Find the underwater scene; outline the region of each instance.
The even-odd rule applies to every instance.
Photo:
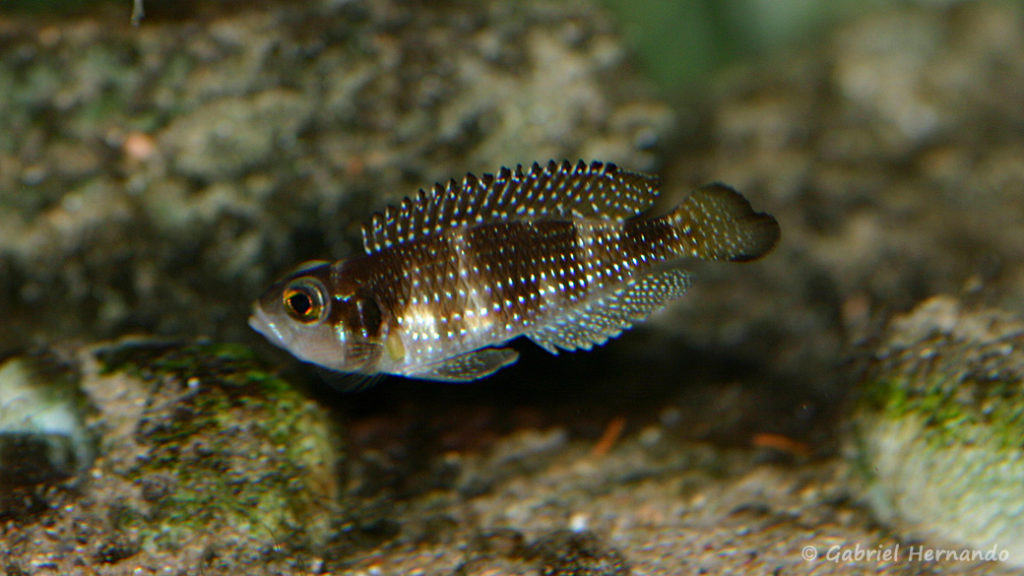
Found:
[[[1014,2],[516,0],[412,2],[400,0],[188,0],[0,1],[0,575],[674,576],[684,574],[1020,574],[1024,561],[1024,5]]]

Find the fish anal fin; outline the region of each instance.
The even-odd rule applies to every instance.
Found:
[[[518,354],[515,350],[508,348],[483,348],[428,365],[422,369],[413,373],[405,374],[407,377],[430,380],[452,382],[470,382],[490,375],[507,366],[517,362]]]
[[[496,174],[485,174],[479,178],[469,174],[460,182],[453,180],[443,185],[439,184],[402,201],[398,207],[389,207],[382,213],[375,214],[369,224],[363,227],[364,250],[370,253],[460,226],[519,220],[543,220],[577,218],[624,220],[637,215],[650,207],[659,193],[659,180],[655,177],[623,170],[610,163],[560,162],[551,161],[542,165],[535,162],[528,170],[519,165],[513,170],[504,167]]]
[[[589,303],[581,308],[568,313],[556,321],[526,334],[534,343],[557,355],[559,349],[571,351],[579,349],[588,350],[618,336],[621,332],[646,319],[650,314],[683,295],[691,283],[689,273],[677,268],[670,268],[645,275],[630,282],[623,288]]]

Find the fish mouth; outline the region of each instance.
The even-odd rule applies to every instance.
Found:
[[[260,306],[255,305],[253,311],[248,320],[248,325],[254,330],[262,335],[276,345],[281,346],[283,342],[282,336],[277,328]]]

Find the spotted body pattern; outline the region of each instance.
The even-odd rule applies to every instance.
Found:
[[[691,281],[683,266],[689,258],[742,261],[758,258],[775,246],[780,232],[773,217],[755,212],[740,194],[720,183],[701,188],[669,214],[651,219],[642,215],[658,196],[658,181],[653,177],[621,170],[613,164],[552,162],[525,170],[521,167],[437,186],[379,214],[364,229],[364,255],[335,263],[317,262],[305,265],[276,284],[256,303],[250,325],[300,358],[337,370],[367,374],[386,373],[433,380],[466,381],[486,376],[517,360],[516,352],[500,345],[523,334],[552,353],[598,346],[683,294]]]

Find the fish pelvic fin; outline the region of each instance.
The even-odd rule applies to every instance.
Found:
[[[723,260],[740,262],[758,259],[772,250],[780,239],[780,228],[775,218],[768,214],[753,211],[749,201],[741,194],[725,184],[714,183],[697,189],[671,213],[663,217],[678,231],[688,255],[706,260]]]

